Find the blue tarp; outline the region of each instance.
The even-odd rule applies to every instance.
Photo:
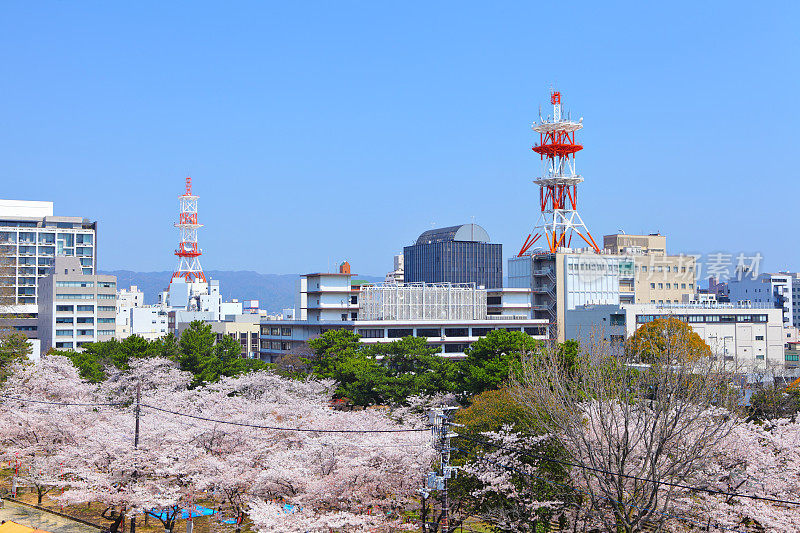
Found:
[[[197,505],[193,507],[191,515],[192,517],[203,516],[208,516],[217,513],[212,509]],[[172,514],[172,510],[167,511],[167,510],[158,511],[154,509],[150,511],[150,515],[163,519]],[[180,518],[185,519],[189,519],[189,510],[185,509],[181,509]]]

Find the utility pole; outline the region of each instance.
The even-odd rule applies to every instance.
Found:
[[[139,436],[140,418],[141,387],[141,378],[137,383],[136,395],[135,418],[135,432],[134,445],[135,449],[138,449]]]
[[[135,425],[134,448],[138,449],[140,423],[141,386],[141,379],[139,379],[137,383],[135,413]],[[135,516],[131,516],[130,523],[130,533],[136,533],[136,527]],[[137,473],[134,469],[134,478],[137,478]],[[123,519],[123,529],[124,527],[124,517]]]
[[[429,420],[432,426],[433,444],[439,455],[439,472],[428,472],[426,487],[420,490],[424,500],[427,496],[429,490],[438,490],[440,495],[441,514],[439,520],[440,528],[434,523],[423,523],[423,533],[434,532],[438,530],[442,533],[450,533],[450,515],[448,493],[448,480],[454,476],[457,468],[449,465],[451,448],[450,439],[458,435],[450,431],[450,427],[456,425],[451,420],[451,414],[457,407],[446,406],[439,408],[435,408],[429,412]]]

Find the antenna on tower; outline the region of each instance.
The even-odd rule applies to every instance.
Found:
[[[197,204],[198,196],[192,195],[192,178],[187,175],[185,179],[185,193],[179,197],[180,209],[178,222],[174,226],[179,229],[180,242],[175,254],[179,258],[178,265],[171,279],[184,278],[187,283],[207,281],[199,261],[199,257],[202,253],[198,246],[197,231],[203,225],[198,223],[198,209]]]
[[[599,248],[583,222],[577,210],[577,185],[584,180],[575,170],[575,154],[584,147],[575,141],[575,132],[582,128],[582,118],[577,122],[573,122],[569,113],[562,119],[561,92],[550,89],[550,101],[553,107],[553,115],[542,121],[540,112],[540,122],[531,126],[540,136],[540,141],[531,149],[539,154],[542,162],[542,176],[534,181],[540,188],[539,201],[541,212],[538,222],[523,244],[517,256],[525,255],[542,235],[546,237],[548,250],[554,254],[559,248],[571,246],[571,238],[575,233],[598,254]]]

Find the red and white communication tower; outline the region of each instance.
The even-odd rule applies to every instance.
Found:
[[[539,123],[534,123],[532,129],[540,134],[540,142],[531,149],[539,154],[542,161],[542,176],[534,181],[540,188],[540,201],[541,215],[533,231],[526,239],[518,255],[523,257],[544,234],[547,242],[547,250],[554,253],[561,247],[570,247],[573,233],[577,235],[599,254],[599,249],[582,220],[577,210],[577,185],[584,179],[575,172],[575,153],[581,150],[583,146],[575,142],[575,132],[582,128],[582,118],[576,123],[562,116],[561,94],[557,91],[551,91],[551,103],[553,107],[553,115],[543,119],[540,114]]]
[[[198,223],[198,213],[197,204],[198,196],[192,194],[191,177],[186,176],[186,192],[179,197],[180,205],[179,222],[174,225],[179,229],[180,240],[179,247],[174,253],[179,259],[178,266],[172,276],[172,280],[184,277],[187,283],[198,282],[206,282],[206,278],[200,264],[199,257],[202,253],[198,246],[197,231],[202,225]]]

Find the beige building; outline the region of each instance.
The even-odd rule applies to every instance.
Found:
[[[549,320],[551,333],[557,340],[564,342],[569,313],[590,306],[634,304],[678,304],[695,293],[696,262],[693,256],[666,254],[666,237],[661,235],[633,235],[619,234],[604,236],[604,250],[599,254],[588,248],[575,249],[561,248],[557,253],[544,253],[512,258],[508,261],[508,279],[510,288],[526,288],[531,290],[531,317]]]
[[[38,333],[43,354],[51,348],[62,350],[74,349],[80,351],[83,345],[88,343],[109,340],[115,336],[116,300],[116,276],[84,274],[82,265],[77,257],[56,257],[50,274],[40,280],[39,287],[38,316]]]
[[[239,341],[241,348],[241,357],[246,358],[260,358],[260,322],[228,321],[223,322],[211,322],[212,331],[216,333],[218,343],[225,336],[229,336]],[[254,320],[260,320],[259,316],[255,315]]]
[[[658,234],[642,235],[615,234],[604,236],[604,248],[608,253],[630,257],[634,260],[635,278],[634,285],[635,303],[663,304],[680,303],[693,297],[696,289],[696,260],[694,256],[686,255],[667,255],[666,250],[666,236]]]

